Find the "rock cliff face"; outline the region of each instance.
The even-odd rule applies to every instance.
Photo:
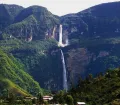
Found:
[[[33,76],[34,79],[38,81],[41,87],[48,89],[54,90],[58,90],[62,89],[62,68],[61,61],[59,53],[59,49],[57,45],[57,40],[59,40],[59,25],[62,24],[63,28],[63,43],[65,43],[67,37],[69,41],[69,46],[62,48],[65,58],[66,65],[68,76],[68,83],[76,84],[81,75],[84,79],[90,73],[95,76],[101,72],[105,72],[108,69],[115,68],[120,65],[120,52],[119,48],[120,44],[120,13],[119,15],[120,7],[120,2],[116,2],[114,3],[110,3],[98,5],[90,8],[78,13],[74,14],[70,14],[60,17],[56,16],[49,12],[46,8],[38,6],[33,6],[26,8],[14,5],[11,6],[7,5],[0,5],[0,20],[0,45],[2,49],[9,53],[11,53],[23,63],[28,73]]]
[[[35,40],[45,39],[47,37],[51,37],[53,33],[54,27],[59,24],[59,17],[58,17],[54,15],[45,8],[44,7],[36,6],[32,6],[27,8],[23,8],[19,6],[15,5],[7,5],[1,4],[0,7],[0,11],[3,12],[0,16],[1,21],[1,31],[4,30],[6,30],[2,32],[7,32],[5,33],[10,34],[15,37],[21,39],[28,40],[32,35],[32,39]],[[48,33],[49,36],[45,36],[48,35],[45,33]]]
[[[82,17],[80,17],[76,14],[68,14],[70,15],[66,15],[61,17],[61,21],[63,26],[63,34],[64,36],[67,35],[69,39],[78,38],[80,38],[78,37],[82,35],[83,37],[83,34],[88,35],[88,25],[80,18]]]
[[[116,2],[112,3],[108,3],[95,6],[87,9],[78,13],[74,14],[69,14],[61,17],[61,21],[65,30],[67,30],[69,38],[70,39],[72,38],[77,39],[81,37],[87,37],[85,38],[91,37],[89,38],[94,37],[98,38],[101,37],[110,37],[119,36],[120,31],[119,26],[120,28],[120,21],[119,17],[120,17],[119,13],[120,9],[120,2]]]
[[[119,67],[120,61],[119,50],[116,49],[119,49],[119,44],[103,44],[101,45],[97,45],[84,47],[80,47],[74,48],[69,46],[69,48],[64,48],[64,52],[66,56],[66,62],[68,73],[68,79],[70,84],[75,85],[79,79],[80,77],[85,78],[90,74],[93,74],[91,75],[96,76],[107,71],[107,70],[112,69],[118,67]]]

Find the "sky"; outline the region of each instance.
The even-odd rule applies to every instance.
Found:
[[[97,5],[103,3],[118,1],[119,0],[0,0],[0,5],[1,3],[6,4],[16,4],[20,5],[24,7],[28,7],[32,5],[37,5],[45,7],[51,12],[56,15],[62,16],[63,15],[71,13],[76,13],[88,8],[92,6]]]

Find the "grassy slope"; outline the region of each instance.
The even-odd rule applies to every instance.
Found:
[[[4,83],[8,85],[7,86],[18,91],[18,94],[20,91],[22,95],[24,92],[23,90],[27,91],[27,93],[36,94],[40,91],[42,92],[42,90],[40,88],[38,83],[34,81],[30,75],[23,71],[23,67],[21,65],[12,55],[9,55],[5,54],[1,49],[0,52],[0,75],[1,73],[0,77],[2,78],[1,80],[1,84],[2,82],[4,87]]]
[[[8,79],[2,78],[1,76],[0,81],[0,90],[3,90],[1,91],[6,90],[7,90],[12,93],[19,95],[27,96],[30,95],[28,92],[21,88],[17,85],[13,83],[13,82]]]
[[[24,41],[20,40],[17,39],[13,37],[14,38],[9,38],[9,35],[3,34],[4,40],[0,40],[0,45],[3,50],[8,53],[12,53],[14,57],[18,58],[18,59],[21,63],[21,65],[23,65],[25,69],[24,70],[28,72],[31,76],[32,75],[35,80],[39,83],[42,88],[44,88],[44,84],[47,80],[47,82],[51,80],[51,78],[55,78],[54,71],[56,71],[55,67],[53,66],[56,66],[52,64],[56,61],[51,58],[51,53],[49,54],[51,48],[57,47],[57,43],[56,41],[52,39],[44,40],[40,40],[29,42]],[[57,79],[54,80],[57,81]],[[50,84],[51,85],[55,83]],[[52,76],[54,75],[54,77]],[[45,74],[47,75],[44,75]]]

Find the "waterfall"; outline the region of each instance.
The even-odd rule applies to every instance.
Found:
[[[61,24],[60,23],[59,30],[59,39],[58,46],[64,47],[68,45],[69,45],[68,37],[65,38],[65,40],[66,40],[64,44],[63,43],[63,36],[62,31],[63,29]]]
[[[56,25],[53,29],[52,36],[52,38],[56,38],[55,37]]]
[[[69,41],[67,37],[66,40],[66,41],[64,46],[68,46],[69,45]]]
[[[63,51],[61,50],[60,49],[61,53],[61,56],[63,68],[63,88],[66,92],[68,89],[67,82],[67,78],[66,67],[64,57]]]
[[[62,25],[60,23],[59,30],[59,46],[60,46],[64,45],[62,43]]]

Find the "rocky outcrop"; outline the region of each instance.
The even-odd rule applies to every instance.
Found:
[[[79,77],[85,73],[86,71],[86,67],[90,62],[91,57],[92,57],[88,51],[88,50],[84,48],[80,48],[76,50],[74,49],[69,52],[68,53],[67,64],[68,72],[70,72],[70,76],[68,77],[70,77],[70,81],[75,84],[75,80],[78,80],[78,76]]]
[[[79,79],[80,77],[85,78],[90,74],[94,74],[92,75],[95,76],[99,74],[100,73],[104,73],[106,70],[118,67],[120,62],[119,60],[119,56],[118,55],[117,57],[117,52],[113,52],[113,51],[111,53],[111,50],[112,46],[114,46],[114,48],[113,50],[117,49],[119,45],[115,45],[117,46],[111,45],[108,44],[106,47],[106,45],[100,46],[102,47],[96,46],[94,46],[94,49],[90,47],[82,48],[79,47],[75,49],[73,48],[72,48],[67,51],[65,51],[66,59],[66,63],[67,67],[68,75],[69,84],[75,85]],[[99,47],[99,49],[97,48]],[[115,54],[116,56],[114,56]],[[97,50],[94,50],[95,49]]]
[[[55,16],[45,8],[44,7],[36,6],[32,6],[21,10],[18,14],[14,13],[14,10],[12,14],[16,14],[14,15],[16,16],[12,17],[13,21],[8,23],[6,28],[5,26],[5,33],[11,34],[13,36],[17,38],[27,40],[30,36],[32,30],[32,39],[35,40],[45,39],[47,34],[48,34],[48,37],[55,37],[55,32],[56,28],[55,30],[56,25],[60,24],[59,23],[59,20],[57,16]],[[10,16],[7,16],[8,19],[6,20],[9,20],[11,15],[8,14],[10,13],[6,13]],[[7,10],[11,11],[11,9],[9,9]],[[0,9],[2,12],[3,10]],[[6,17],[6,14],[5,15]]]

